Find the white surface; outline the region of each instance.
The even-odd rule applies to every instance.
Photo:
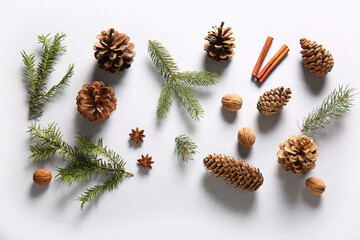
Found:
[[[317,167],[305,176],[297,176],[284,172],[277,163],[278,144],[286,138],[299,133],[297,123],[332,90],[341,83],[360,89],[358,73],[359,37],[358,25],[360,18],[358,13],[359,1],[236,1],[232,0],[182,1],[24,1],[8,1],[0,0],[0,28],[2,101],[1,121],[0,216],[0,240],[38,239],[247,239],[359,239],[360,208],[358,139],[359,101],[352,111],[331,125],[314,139],[320,148]],[[27,118],[28,101],[23,79],[20,51],[33,52],[38,50],[37,34],[65,32],[68,53],[61,58],[51,79],[57,82],[70,63],[75,63],[75,74],[70,85],[46,107],[44,115],[38,122],[43,125],[57,120],[67,142],[73,143],[76,132],[103,138],[105,144],[122,155],[127,162],[127,169],[136,174],[113,191],[105,194],[101,200],[80,212],[80,203],[76,199],[85,189],[99,182],[101,178],[85,184],[75,184],[69,190],[62,182],[54,181],[47,187],[34,186],[31,175],[37,168],[49,168],[55,176],[54,166],[64,166],[64,159],[57,159],[36,166],[28,160],[27,146],[33,143],[26,131],[30,122]],[[200,122],[193,122],[176,101],[166,120],[156,120],[155,110],[163,79],[156,70],[147,53],[148,39],[159,39],[172,54],[181,70],[207,70],[220,72],[220,83],[216,86],[199,89],[197,94],[207,114]],[[257,193],[249,193],[234,189],[205,171],[201,160],[209,153],[221,153],[240,158],[261,169],[266,181]],[[93,55],[92,47],[99,32],[112,27],[128,34],[135,44],[136,56],[131,68],[123,73],[111,74],[99,69]],[[91,123],[77,113],[75,99],[82,84],[101,79],[115,89],[118,102],[117,109],[105,123]],[[299,40],[302,36],[317,41],[333,53],[335,60],[334,70],[324,80],[313,77],[302,68]],[[235,55],[230,63],[214,63],[207,59],[203,50],[204,38],[213,25],[219,25],[222,20],[232,27],[236,41]],[[265,64],[285,42],[290,48],[290,53],[260,88],[250,80],[250,75],[267,35],[274,36]],[[260,116],[256,108],[258,97],[265,91],[281,85],[293,89],[292,99],[281,114],[268,118]],[[200,147],[195,161],[184,165],[173,157],[174,137],[181,133],[189,134]],[[221,97],[228,92],[236,92],[244,98],[243,108],[235,116],[223,111],[220,103]],[[237,130],[245,126],[253,128],[257,134],[257,141],[251,150],[247,151],[237,145]],[[310,195],[305,189],[305,179],[311,176],[322,177],[328,187],[322,197]],[[130,147],[128,133],[137,126],[145,130],[145,141],[140,148]],[[155,162],[151,171],[140,172],[135,160],[145,153],[152,155]]]

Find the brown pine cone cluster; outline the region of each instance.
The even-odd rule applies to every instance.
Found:
[[[295,174],[299,173],[304,174],[310,169],[315,168],[316,164],[315,164],[318,154],[318,146],[314,143],[312,138],[302,135],[297,135],[285,140],[284,142],[279,145],[280,149],[277,154],[279,163],[284,170],[293,172]]]
[[[263,176],[259,170],[240,160],[236,160],[235,158],[217,154],[207,156],[203,161],[205,168],[211,172],[215,176],[222,179],[236,188],[238,188],[252,192],[257,190],[263,183],[264,179]]]
[[[212,59],[217,62],[229,60],[234,54],[233,48],[237,47],[236,46],[235,42],[234,44],[235,37],[229,37],[233,34],[231,30],[231,26],[225,29],[223,28],[224,22],[222,22],[220,26],[221,27],[213,26],[214,31],[209,31],[207,36],[204,39],[209,41],[204,44],[204,49],[207,53],[208,57]]]
[[[89,119],[91,122],[96,121],[103,121],[109,118],[111,113],[116,109],[117,99],[116,99],[114,90],[110,87],[106,87],[104,83],[96,81],[90,85],[90,83],[84,84],[82,88],[78,93],[78,95],[76,99],[79,113],[84,117]]]
[[[283,108],[287,103],[291,97],[292,96],[290,96],[292,92],[289,87],[286,89],[283,86],[267,91],[259,98],[257,105],[257,107],[260,113],[266,116],[269,116],[275,114],[281,110],[283,109]]]
[[[324,48],[320,45],[305,38],[301,38],[300,41],[301,46],[303,50],[300,52],[302,55],[302,60],[305,65],[306,70],[307,69],[313,74],[317,76],[324,76],[329,72],[332,70],[334,63],[334,59],[331,53]]]
[[[136,53],[134,50],[134,44],[130,40],[129,36],[124,33],[120,33],[112,28],[107,31],[102,31],[101,34],[97,35],[98,42],[95,43],[93,48],[95,51],[94,55],[98,62],[100,68],[108,71],[113,73],[118,71],[122,71],[129,68],[134,60]]]

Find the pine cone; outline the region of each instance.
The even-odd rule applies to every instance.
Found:
[[[292,92],[289,87],[286,89],[285,90],[283,86],[267,91],[259,98],[257,105],[257,107],[260,113],[266,116],[269,116],[275,114],[284,108],[282,107],[285,106],[291,97],[290,95]]]
[[[98,61],[99,67],[113,73],[117,71],[122,71],[129,68],[134,60],[136,53],[133,49],[134,49],[134,44],[130,42],[130,38],[124,33],[120,33],[112,28],[107,31],[102,31],[101,34],[97,35],[98,42],[95,43],[93,48],[95,51],[94,55]]]
[[[264,179],[259,169],[255,168],[244,162],[231,157],[220,155],[208,155],[203,161],[206,168],[208,170],[215,176],[222,179],[235,187],[252,192],[257,190],[263,183]]]
[[[209,31],[207,36],[204,38],[210,42],[206,42],[204,46],[204,50],[206,51],[208,56],[212,59],[218,62],[222,61],[226,61],[234,55],[234,53],[233,49],[236,46],[234,42],[235,38],[229,36],[233,34],[231,31],[231,27],[229,27],[225,29],[223,28],[224,22],[222,22],[220,26],[221,27],[213,26],[214,31]]]
[[[301,38],[300,41],[301,46],[303,50],[300,52],[302,55],[302,60],[305,65],[306,70],[307,69],[313,74],[317,76],[324,76],[329,72],[332,70],[334,63],[334,59],[331,53],[324,48],[323,49],[322,45],[318,45],[315,41],[313,42],[305,38]]]
[[[305,174],[309,169],[315,168],[316,164],[315,164],[317,156],[318,156],[317,145],[314,143],[312,138],[302,135],[297,135],[287,139],[279,145],[280,149],[277,154],[278,158],[278,162],[285,171],[292,171],[294,174],[299,173]]]
[[[92,84],[88,83],[83,85],[82,89],[78,92],[77,101],[78,108],[77,108],[79,112],[83,117],[88,118],[91,122],[96,121],[103,121],[109,118],[112,111],[114,111],[116,108],[117,99],[116,99],[114,90],[110,87],[106,87],[104,83],[96,81]]]

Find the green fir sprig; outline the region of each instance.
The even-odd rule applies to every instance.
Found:
[[[325,128],[328,123],[329,123],[330,119],[335,119],[340,117],[346,112],[350,111],[352,106],[353,106],[353,102],[357,93],[355,93],[356,89],[354,88],[348,88],[348,86],[345,87],[340,85],[337,89],[335,89],[323,100],[322,104],[316,107],[309,113],[307,117],[305,117],[302,123],[301,132],[315,133],[320,128]]]
[[[54,70],[55,63],[58,56],[64,54],[66,51],[66,47],[61,44],[66,36],[64,33],[58,33],[53,36],[55,37],[50,37],[50,34],[38,36],[38,42],[42,44],[41,59],[36,68],[35,57],[37,56],[33,53],[28,55],[24,50],[21,53],[25,69],[25,76],[28,82],[27,90],[30,95],[30,102],[29,117],[38,117],[42,115],[43,111],[43,106],[61,89],[69,83],[69,78],[74,74],[74,66],[72,63],[67,70],[65,76],[56,84],[49,89],[45,89],[50,75]]]
[[[197,151],[195,150],[199,147],[195,144],[195,142],[190,139],[191,138],[185,135],[186,134],[182,134],[178,136],[175,139],[176,144],[174,153],[176,153],[178,158],[179,159],[183,161],[187,162],[194,159],[194,155],[195,155]]]
[[[80,147],[73,147],[62,140],[62,135],[59,129],[55,123],[50,124],[46,127],[42,127],[33,122],[29,127],[29,131],[34,139],[38,144],[29,146],[29,151],[33,154],[28,158],[35,162],[39,162],[47,160],[54,156],[56,153],[66,158],[69,162],[65,168],[57,168],[58,173],[55,178],[64,181],[67,186],[71,186],[75,182],[89,181],[95,174],[102,174],[107,176],[103,183],[87,189],[78,199],[81,203],[81,210],[86,203],[90,203],[97,199],[100,199],[105,191],[110,191],[119,185],[125,177],[133,176],[133,174],[125,171],[125,162],[118,154],[104,146],[101,138],[96,142],[87,137],[80,134],[76,137]]]
[[[157,107],[157,118],[166,118],[167,114],[172,106],[174,96],[176,96],[180,102],[188,112],[193,119],[198,120],[204,115],[204,111],[200,103],[196,97],[193,91],[189,86],[204,86],[215,85],[218,81],[218,75],[215,73],[199,71],[190,71],[180,72],[178,67],[168,50],[158,41],[153,41],[149,40],[148,47],[148,51],[152,60],[166,81],[160,94]]]

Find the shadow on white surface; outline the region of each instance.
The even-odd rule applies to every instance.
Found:
[[[221,75],[226,69],[230,64],[231,63],[231,59],[227,61],[223,62],[217,62],[211,59],[206,55],[208,54],[204,54],[204,69],[209,72],[215,72],[219,74],[217,75]]]
[[[292,174],[294,173],[284,171],[278,163],[278,175],[282,184],[282,188],[284,193],[283,195],[285,196],[287,203],[292,204],[294,204],[300,200],[300,193],[305,187],[306,174]]]
[[[237,143],[236,146],[237,144],[237,150],[242,159],[242,160],[248,158],[251,152],[252,152],[252,148],[250,147],[251,148],[246,148],[241,145],[242,144]]]
[[[121,72],[118,72],[112,73],[102,69],[99,67],[97,62],[95,62],[93,66],[93,70],[91,78],[91,82],[97,81],[101,81],[104,82],[105,85],[108,86],[114,87],[114,85],[119,83],[125,76],[127,72],[128,71],[132,68],[131,67]]]
[[[304,202],[310,206],[316,208],[314,207],[318,207],[320,205],[322,197],[320,196],[322,195],[316,195],[312,194],[304,187],[302,194]]]
[[[237,115],[237,112],[232,112],[225,109],[221,106],[220,107],[221,114],[222,116],[225,121],[225,122],[229,123],[233,123],[236,119]]]
[[[303,61],[300,61],[303,77],[308,88],[311,92],[312,94],[317,95],[315,94],[320,94],[326,82],[326,76],[322,77],[319,77],[312,74],[307,70],[302,62]]]
[[[49,184],[47,185],[41,186],[37,185],[34,183],[32,183],[30,189],[30,197],[32,198],[36,198],[42,195],[48,190],[49,186]]]
[[[106,120],[103,122],[92,122],[85,118],[76,110],[75,115],[76,113],[76,123],[75,121],[76,132],[78,132],[86,136],[91,137],[95,135],[106,125],[108,120]]]
[[[259,87],[260,88],[263,84],[259,82],[256,78],[257,77],[251,76],[250,80],[256,84],[258,88]]]
[[[240,189],[237,189],[228,184],[224,181],[214,176],[209,173],[204,173],[203,178],[203,185],[207,193],[215,200],[221,205],[227,208],[232,211],[247,213],[251,210],[254,204],[256,197],[256,192],[250,192],[244,191]]]
[[[139,148],[142,146],[143,142],[139,141],[137,145],[134,141],[130,141],[130,139],[129,137],[128,143],[130,148],[138,149]]]
[[[149,176],[151,170],[152,172],[152,169],[148,168],[144,168],[138,167],[137,173],[136,176],[140,176],[141,177],[145,176]]]
[[[258,113],[257,120],[258,126],[261,133],[266,133],[270,131],[276,127],[276,126],[280,121],[282,115],[282,111],[286,109],[284,109],[279,112],[273,115],[269,116],[265,116],[262,114]]]

